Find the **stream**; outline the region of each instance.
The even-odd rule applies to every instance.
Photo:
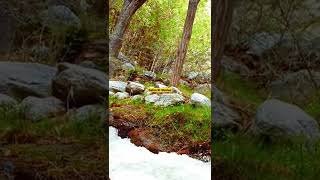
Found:
[[[123,139],[117,135],[117,131],[114,127],[109,127],[109,175],[111,180],[124,180],[128,179],[133,180],[197,180],[195,179],[207,180],[211,179],[211,162],[203,162],[199,160],[194,159],[186,155],[179,155],[175,153],[171,153],[161,152],[158,154],[154,154],[149,151],[143,147],[138,147],[131,143],[129,138],[125,138]]]

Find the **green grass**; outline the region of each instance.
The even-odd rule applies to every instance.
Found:
[[[320,174],[320,160],[315,157],[320,157],[320,144],[317,144],[315,150],[308,150],[305,146],[300,143],[279,142],[275,144],[267,144],[258,139],[255,139],[241,135],[236,135],[224,141],[214,141],[213,146],[215,156],[221,158],[225,164],[225,168],[232,169],[236,174],[244,179],[307,179],[316,179]]]
[[[296,138],[292,141],[279,140],[271,144],[264,142],[260,139],[244,135],[243,132],[233,133],[223,129],[215,129],[212,135],[213,143],[212,148],[214,151],[214,158],[218,161],[217,165],[220,173],[227,177],[231,177],[235,179],[264,179],[268,180],[277,179],[305,179],[307,180],[318,179],[320,172],[320,160],[316,157],[320,157],[320,144],[316,144],[313,150],[311,150],[305,147],[299,138]],[[218,82],[218,86],[223,92],[231,97],[235,101],[248,106],[254,112],[258,106],[266,99],[266,92],[257,88],[254,82],[248,81],[233,73],[224,73]],[[320,110],[319,98],[313,98],[313,100],[307,105],[302,108],[312,116],[319,120],[320,116]]]
[[[191,96],[192,93],[194,93],[194,90],[191,88],[185,85],[181,84],[180,84],[178,88],[182,93],[188,96]]]
[[[211,135],[211,109],[208,107],[195,107],[189,104],[182,104],[173,106],[163,107],[158,107],[151,104],[146,104],[141,100],[135,100],[127,99],[119,100],[115,97],[109,97],[109,105],[113,104],[124,105],[133,105],[130,110],[134,110],[134,107],[141,109],[149,114],[150,114],[147,121],[148,126],[161,129],[160,131],[171,136],[180,137],[180,138],[184,137],[187,139],[191,139],[194,141],[210,141]],[[122,112],[126,112],[125,108]]]
[[[66,117],[61,117],[53,119],[43,119],[37,122],[33,122],[29,120],[25,119],[24,115],[23,110],[17,107],[10,108],[4,107],[0,107],[0,132],[7,134],[13,133],[18,134],[27,134],[31,136],[51,136],[69,138],[83,139],[102,138],[104,135],[104,131],[100,117],[94,114],[90,115],[87,119],[84,119],[80,121]]]
[[[319,92],[312,98],[311,102],[310,102],[303,108],[306,112],[317,120],[318,120],[318,124],[320,121],[320,92]]]
[[[180,135],[192,136],[192,140],[197,141],[209,141],[211,136],[211,109],[206,107],[194,107],[188,104],[175,106],[167,107],[149,107],[148,109],[154,113],[153,117],[149,125],[152,126],[165,127],[169,126],[175,128],[176,132],[182,134]]]
[[[253,82],[251,82],[242,78],[238,75],[234,73],[232,73],[224,72],[221,76],[217,83],[219,88],[224,92],[232,97],[233,99],[247,104],[251,104],[257,106],[263,102],[265,98],[266,94],[263,90],[258,90]]]

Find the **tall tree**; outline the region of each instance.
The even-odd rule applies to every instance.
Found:
[[[124,35],[127,29],[131,19],[134,14],[147,0],[124,0],[123,6],[120,13],[119,18],[116,25],[114,30],[110,37],[109,48],[109,52],[111,56],[117,57],[119,53],[122,46]]]
[[[230,26],[232,21],[233,9],[233,0],[213,0],[213,7],[214,5],[213,12],[213,48],[212,46],[213,52],[213,81],[215,82],[217,79],[220,73],[221,65],[221,59],[224,51],[225,43],[227,40],[227,36],[229,33]]]
[[[187,9],[187,14],[184,26],[183,31],[182,39],[179,45],[177,52],[176,59],[173,71],[172,80],[171,78],[171,83],[173,86],[177,86],[179,83],[180,77],[182,72],[183,66],[185,59],[188,47],[189,42],[191,37],[193,24],[195,17],[196,11],[200,0],[189,0],[188,11]]]

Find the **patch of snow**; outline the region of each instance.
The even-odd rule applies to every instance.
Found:
[[[114,127],[109,127],[109,172],[111,180],[123,180],[127,179],[138,180],[193,180],[197,179],[206,180],[211,180],[211,162],[203,162],[199,160],[194,159],[186,155],[179,155],[175,153],[171,153],[161,152],[158,154],[154,154],[149,151],[143,147],[138,147],[131,143],[128,138],[123,139],[117,135],[117,131]]]

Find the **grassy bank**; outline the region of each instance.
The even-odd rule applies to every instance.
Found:
[[[25,119],[23,110],[14,107],[10,108],[4,107],[0,107],[0,140],[1,146],[0,150],[1,156],[0,160],[2,168],[11,163],[14,167],[11,173],[17,177],[22,174],[26,177],[48,178],[59,179],[68,179],[89,178],[102,179],[106,178],[107,155],[106,150],[106,133],[100,118],[93,115],[86,119],[79,121],[65,117],[61,117],[53,119],[44,119],[38,122],[32,122]],[[8,173],[6,169],[0,168],[0,174]]]

